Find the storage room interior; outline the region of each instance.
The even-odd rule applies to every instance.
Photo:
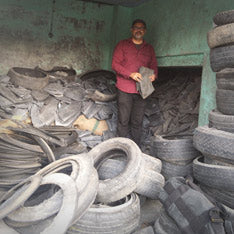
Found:
[[[216,108],[216,75],[210,65],[210,49],[207,43],[207,34],[215,25],[212,19],[219,12],[232,10],[234,6],[233,0],[168,0],[5,0],[0,0],[0,102],[4,102],[8,91],[12,93],[8,101],[0,106],[0,195],[0,230],[11,231],[9,227],[20,233],[30,233],[32,229],[41,234],[43,225],[36,226],[40,216],[49,220],[49,225],[62,204],[57,188],[68,189],[63,183],[51,186],[54,182],[43,181],[42,177],[55,171],[70,173],[73,181],[70,189],[81,186],[85,195],[81,196],[82,206],[78,201],[78,193],[70,200],[78,204],[74,209],[72,221],[64,218],[64,226],[58,225],[58,218],[53,220],[57,233],[105,233],[103,232],[89,232],[79,223],[79,219],[95,201],[102,204],[104,200],[113,205],[131,202],[135,199],[129,191],[126,198],[118,197],[119,191],[110,189],[110,195],[105,195],[104,190],[109,190],[105,184],[99,185],[95,178],[96,174],[89,167],[83,176],[91,179],[80,185],[72,176],[77,176],[74,170],[82,166],[84,154],[90,155],[94,158],[92,162],[103,174],[99,181],[106,181],[105,176],[109,171],[113,179],[119,173],[125,172],[124,167],[127,160],[123,160],[127,153],[128,162],[134,160],[128,154],[128,149],[132,147],[130,142],[115,142],[117,112],[116,101],[113,100],[115,90],[115,76],[111,67],[113,51],[119,41],[131,37],[131,26],[134,19],[143,19],[146,23],[147,27],[144,39],[154,47],[158,64],[158,77],[153,83],[155,90],[148,100],[143,123],[142,144],[139,148],[141,157],[145,157],[142,168],[157,171],[155,193],[140,196],[140,203],[146,205],[141,207],[140,221],[136,224],[128,218],[139,212],[132,208],[127,211],[125,224],[119,224],[122,233],[134,233],[140,222],[141,228],[151,227],[161,214],[162,205],[158,199],[158,187],[163,187],[168,178],[173,177],[170,163],[176,165],[176,172],[187,173],[192,171],[193,160],[202,155],[192,145],[192,138],[196,128],[208,125],[209,121],[208,116],[211,111]],[[40,74],[50,77],[52,86],[45,88],[46,94],[41,92],[44,87],[31,90],[10,84],[10,76],[14,67],[19,68],[33,69]],[[34,185],[40,180],[32,193],[9,212],[4,210],[5,202],[11,195],[6,192],[20,182],[26,180],[27,176],[38,173],[41,177],[31,177]],[[191,146],[189,159],[176,159],[172,162],[157,156],[170,151],[176,158],[178,147],[163,150],[161,138],[156,139],[157,136],[166,136],[170,139],[179,138],[185,140],[184,136],[189,136]],[[54,211],[45,218],[42,211],[38,217],[20,216],[27,213],[27,207],[41,207],[43,199],[52,199],[55,194]],[[111,150],[115,158],[121,158],[121,167],[115,171],[113,161],[110,165],[101,162],[101,156],[92,156],[99,151],[99,143],[109,140],[107,145],[100,146],[100,151]],[[150,175],[145,176],[127,187],[130,191],[145,192],[144,183],[153,188],[154,179],[148,183],[146,177]],[[97,87],[112,98],[107,104],[99,100],[95,100],[90,92]],[[72,158],[66,160],[67,155],[81,153],[81,161]],[[34,192],[47,197],[37,200],[32,196]],[[13,148],[18,154],[23,167],[15,162],[16,157]],[[51,129],[55,125],[66,126],[67,130]],[[129,176],[129,179],[145,173],[138,171]],[[25,145],[19,147],[13,143],[15,139]],[[234,209],[231,199],[224,204]],[[113,225],[119,228],[117,224],[119,217],[114,217]],[[63,77],[64,72],[72,72],[68,79]],[[100,193],[91,189],[98,187],[104,189]],[[148,154],[154,156],[158,161],[149,160]],[[23,203],[26,208],[14,213]],[[212,195],[209,185],[203,187]],[[47,231],[56,230],[46,224]],[[8,128],[15,133],[15,138],[8,132]],[[158,233],[148,228],[148,234]],[[138,183],[135,188],[131,191],[131,185]],[[229,159],[225,159],[222,165],[229,163]],[[226,196],[233,197],[233,190]],[[40,120],[40,111],[45,113]],[[52,164],[61,159],[61,164]],[[126,184],[123,180],[115,184]],[[70,179],[61,177],[62,182]],[[112,144],[119,147],[111,149]],[[102,154],[110,156],[109,151]],[[35,225],[31,230],[29,224]],[[194,137],[200,138],[197,132]],[[14,144],[12,148],[6,144]],[[173,233],[173,227],[168,234]],[[4,121],[9,118],[12,122]],[[76,131],[71,130],[75,125]],[[15,155],[11,159],[8,155]],[[52,193],[46,195],[47,190]],[[196,160],[198,166],[200,159]],[[91,217],[87,216],[85,222]],[[35,145],[40,145],[40,150]],[[65,207],[70,205],[63,203]],[[28,147],[32,144],[33,148]]]

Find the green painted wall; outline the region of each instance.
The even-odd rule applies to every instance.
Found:
[[[206,40],[206,33],[213,27],[212,19],[215,14],[220,11],[232,9],[234,8],[234,0],[228,0],[223,1],[217,0],[175,0],[177,1],[169,0],[168,1],[162,0],[153,0],[144,4],[143,4],[138,7],[134,8],[133,18],[142,18],[146,20],[148,27],[146,38],[155,48],[160,66],[193,66],[202,65],[203,61],[203,52],[209,50]]]
[[[215,97],[216,87],[215,73],[210,69],[209,50],[206,37],[208,32],[213,26],[212,17],[218,12],[226,10],[234,9],[234,0],[228,0],[223,1],[217,0],[182,0],[170,1],[158,0],[156,1],[152,0],[150,3],[144,4],[134,9],[133,18],[142,18],[146,20],[148,27],[146,38],[155,48],[158,60],[159,66],[202,66],[202,78],[200,102],[199,117],[199,125],[204,125],[208,124],[208,115],[210,111],[216,107],[216,101]]]
[[[39,66],[45,69],[50,69],[54,66],[72,66],[79,73],[90,69],[101,68],[108,68],[109,64],[111,37],[114,7],[113,6],[73,0],[55,0],[53,22],[53,38],[49,37],[52,9],[52,0],[0,0],[0,73],[6,73],[10,67],[16,66],[31,67]]]

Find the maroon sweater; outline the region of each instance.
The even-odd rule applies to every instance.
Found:
[[[120,90],[127,93],[139,93],[136,89],[136,81],[129,77],[131,73],[135,72],[139,72],[139,67],[144,66],[153,69],[157,79],[158,73],[158,69],[157,62],[155,54],[154,49],[151,45],[145,42],[145,41],[141,44],[139,49],[137,49],[135,44],[133,43],[131,38],[120,41],[117,45],[114,50],[112,62],[112,69],[116,72],[117,80],[116,87]]]

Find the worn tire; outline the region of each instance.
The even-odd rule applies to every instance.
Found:
[[[10,80],[14,85],[21,86],[28,89],[37,90],[43,89],[48,83],[49,81],[49,77],[44,73],[37,70],[26,68],[18,67],[14,67],[9,70],[7,75],[12,78]]]
[[[234,177],[234,167],[224,166],[217,165],[207,164],[203,162],[205,160],[201,157],[194,159],[193,164],[193,174],[195,179],[200,183],[206,186],[208,186],[217,189],[234,192],[234,182],[232,178]]]
[[[219,72],[216,73],[216,80],[217,88],[220,89],[230,90],[234,90],[234,69],[230,68],[226,68],[228,69],[224,69]]]
[[[234,115],[234,90],[230,90],[218,89],[216,91],[216,95],[217,111],[218,109],[221,113],[229,115]]]
[[[212,128],[216,128],[216,129],[228,132],[234,133],[234,115],[225,115],[220,112],[216,110],[212,110],[209,114],[208,119],[209,117],[209,127]]]
[[[101,143],[96,146],[90,151],[89,151],[88,155],[94,158],[94,165],[96,169],[104,161],[112,157],[110,153],[114,150],[119,150],[123,152],[126,156],[128,161],[126,166],[122,172],[117,176],[109,180],[99,180],[99,187],[96,199],[97,202],[108,203],[116,201],[121,199],[125,197],[135,190],[139,179],[141,175],[142,171],[142,165],[143,161],[141,156],[141,152],[139,148],[136,143],[131,140],[127,138],[116,137],[105,141]]]
[[[234,134],[212,128],[208,128],[207,126],[203,126],[195,129],[193,138],[193,142],[196,149],[200,151],[203,155],[212,157],[231,163],[233,163],[234,159],[233,155],[234,149]]]
[[[167,180],[172,177],[176,177],[179,176],[184,177],[188,175],[192,175],[193,170],[192,169],[192,162],[191,162],[187,164],[181,165],[173,163],[168,162],[166,161],[162,161],[162,170],[161,172],[162,174],[165,178]]]
[[[222,25],[227,24],[234,23],[234,10],[230,10],[226,11],[218,12],[213,18],[214,23],[217,25]]]
[[[207,41],[208,45],[210,48],[214,48],[220,46],[231,44],[234,42],[234,23],[229,23],[231,24],[227,24],[220,26],[214,28],[207,33]]]
[[[157,199],[160,191],[164,185],[165,181],[164,177],[156,171],[153,170],[148,168],[146,164],[145,163],[144,170],[144,171],[139,179],[136,189],[133,191],[135,192],[146,197],[148,197],[152,199]],[[127,162],[113,159],[107,159],[101,166],[98,170],[99,179],[104,180],[113,178],[119,175],[126,165]]]
[[[139,225],[140,217],[140,204],[138,196],[134,193],[125,198],[125,202],[119,205],[117,204],[124,201],[115,202],[117,205],[113,204],[105,205],[94,205],[90,207],[87,211],[77,222],[77,223],[70,227],[66,234],[82,233],[87,234],[87,233],[92,234],[92,233],[99,234],[107,233],[110,234],[117,234],[122,233],[129,234],[133,232]]]
[[[155,156],[164,161],[174,163],[186,161],[190,161],[199,155],[199,152],[194,148],[193,144],[192,137],[184,136],[177,136],[176,135],[177,139],[170,139],[169,137],[157,136],[154,138],[153,145],[153,149]]]
[[[210,51],[210,62],[211,68],[214,72],[218,72],[225,68],[234,68],[234,45],[229,45],[231,46],[221,46],[216,48],[212,48]]]

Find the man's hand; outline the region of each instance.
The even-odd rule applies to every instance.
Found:
[[[156,78],[155,74],[151,75],[149,78],[151,81],[152,83]]]
[[[132,73],[130,74],[130,78],[131,78],[136,81],[139,82],[142,80],[142,75],[139,73]]]

